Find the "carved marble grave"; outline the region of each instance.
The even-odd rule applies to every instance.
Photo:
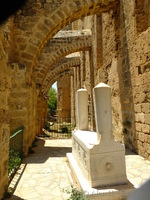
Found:
[[[103,83],[99,83],[93,90],[94,105],[96,125],[96,132],[92,131],[88,131],[88,95],[86,89],[81,89],[77,91],[77,113],[78,121],[77,130],[73,130],[73,138],[72,140],[73,144],[72,150],[72,154],[79,166],[86,179],[91,187],[107,186],[114,185],[126,184],[127,182],[126,172],[125,157],[125,149],[123,144],[114,141],[112,134],[112,121],[111,98],[111,90],[109,86]]]

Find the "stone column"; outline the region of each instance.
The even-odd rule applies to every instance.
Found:
[[[88,130],[88,93],[86,89],[79,89],[77,92],[77,121],[78,121],[77,125],[77,129],[80,130]]]
[[[74,83],[74,78],[75,77],[71,76],[71,123],[74,123],[75,115],[75,96]]]
[[[99,83],[93,90],[94,102],[95,118],[96,122],[96,131],[98,135],[98,138],[99,140],[101,136],[102,141],[103,140],[110,140],[112,137],[112,117],[111,100],[111,90],[109,86],[103,83]]]

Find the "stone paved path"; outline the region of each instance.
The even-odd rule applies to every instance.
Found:
[[[23,159],[23,163],[22,166],[25,166],[24,172],[14,193],[10,200],[22,200],[20,199],[29,200],[60,200],[67,199],[68,195],[62,191],[63,189],[70,188],[70,182],[67,174],[66,167],[66,153],[71,152],[71,140],[67,139],[54,140],[46,139],[48,140],[40,139],[37,142],[37,147],[33,148],[35,152],[34,154],[30,154],[27,158]],[[12,180],[12,185],[14,184]]]
[[[143,184],[146,180],[150,179],[150,161],[149,161],[145,159],[141,156],[135,154],[127,150],[126,153],[126,166],[127,178],[132,182],[133,182],[134,185],[138,187]]]
[[[8,200],[52,200],[50,199],[57,200],[66,200],[69,196],[61,190],[70,188],[71,183],[68,177],[66,163],[66,153],[73,151],[71,150],[72,143],[71,139],[58,139],[54,140],[46,139],[39,139],[37,142],[37,147],[34,148],[35,153],[30,155],[26,158],[23,161],[22,167],[24,170],[15,191],[13,196]],[[150,161],[146,160],[140,156],[130,152],[131,151],[127,151],[126,156],[126,162],[127,176],[130,181],[135,185],[139,186],[147,180],[150,176]],[[11,184],[15,184],[15,177]]]

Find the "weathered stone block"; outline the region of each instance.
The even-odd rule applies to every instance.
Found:
[[[150,114],[145,114],[145,123],[150,125]]]
[[[150,135],[145,134],[145,141],[148,141],[146,142],[150,144]]]
[[[145,93],[142,93],[138,94],[137,98],[139,102],[140,103],[144,102],[146,95]]]
[[[145,121],[145,117],[144,113],[139,113],[135,114],[135,121],[138,122],[144,123]]]
[[[140,113],[141,111],[141,104],[135,104],[134,106],[134,110],[136,113]]]
[[[143,152],[143,143],[141,141],[137,140],[137,144],[138,150],[142,150]]]
[[[142,124],[138,123],[135,123],[135,127],[136,131],[140,131],[139,132],[142,130]]]
[[[7,93],[6,92],[4,93],[5,92],[0,92],[0,108],[8,107],[7,106]]]
[[[150,154],[150,145],[147,143],[144,144],[144,145],[147,153]]]
[[[149,133],[150,131],[149,125],[143,124],[142,125],[142,131],[145,133]]]
[[[5,128],[3,128],[2,138],[2,142],[7,143],[8,142],[9,134],[9,130]]]
[[[135,140],[139,139],[139,132],[135,132],[134,134],[134,138]]]
[[[149,113],[150,111],[150,104],[148,103],[142,103],[142,112],[145,113]]]
[[[142,142],[146,141],[145,140],[145,134],[143,133],[139,133],[139,140]]]

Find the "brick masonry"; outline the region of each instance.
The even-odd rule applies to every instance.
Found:
[[[115,139],[125,143],[126,146],[144,157],[150,160],[150,19],[150,4],[148,0],[107,0],[103,1],[99,0],[86,0],[82,1],[72,0],[67,1],[61,0],[27,0],[25,5],[21,8],[10,18],[0,26],[0,150],[0,198],[3,196],[4,189],[8,182],[8,165],[9,139],[10,131],[21,125],[25,126],[23,146],[24,155],[28,155],[28,150],[32,143],[36,135],[40,134],[47,114],[46,94],[49,88],[56,81],[58,81],[58,115],[65,117],[76,117],[76,93],[77,89],[84,87],[88,89],[89,113],[91,129],[95,129],[92,92],[93,87],[100,82],[104,82],[111,86],[112,92],[113,132]],[[80,57],[65,58],[69,53],[80,51]]]

